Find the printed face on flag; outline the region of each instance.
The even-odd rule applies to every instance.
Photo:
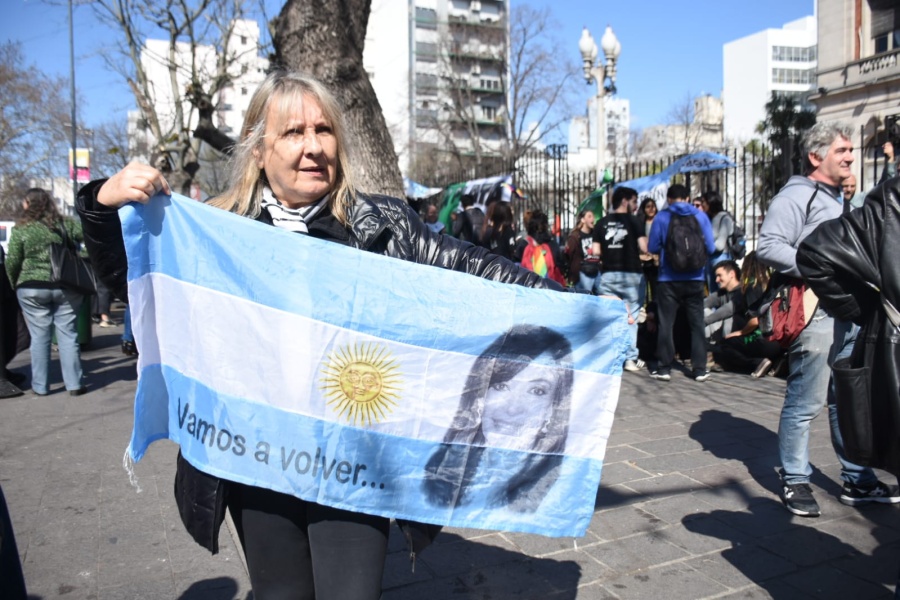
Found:
[[[493,381],[486,392],[482,430],[487,445],[523,450],[529,450],[538,438],[550,417],[552,412],[552,403],[559,385],[559,377],[551,371],[538,365],[528,365],[513,378],[506,381]]]
[[[300,101],[285,102],[276,97],[270,103],[266,118],[266,127],[262,150],[255,151],[258,167],[265,171],[268,182],[276,198],[288,207],[298,208],[315,202],[331,191],[336,178],[337,160],[337,141],[330,122],[325,116],[318,102],[312,96],[304,95]]]

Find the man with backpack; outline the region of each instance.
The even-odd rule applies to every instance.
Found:
[[[602,272],[599,289],[600,295],[613,295],[624,300],[633,322],[630,326],[630,343],[623,369],[632,372],[639,371],[644,365],[637,348],[638,314],[643,304],[645,283],[640,255],[647,253],[647,239],[644,226],[633,213],[637,207],[638,192],[630,187],[620,186],[614,190],[612,201],[612,212],[606,216],[594,227],[593,236],[592,254],[602,258]]]
[[[667,194],[668,208],[657,215],[653,222],[648,239],[648,249],[651,254],[660,254],[660,270],[657,288],[658,320],[657,367],[650,372],[653,379],[668,382],[675,352],[673,334],[675,319],[679,306],[685,309],[691,335],[691,377],[700,383],[709,379],[703,308],[705,284],[705,270],[709,257],[715,250],[715,240],[708,216],[690,203],[690,195],[686,187],[680,184],[670,186]]]
[[[796,339],[788,347],[788,380],[778,430],[783,503],[791,513],[806,517],[819,517],[820,511],[809,484],[812,471],[809,461],[810,424],[827,403],[832,443],[840,463],[843,486],[839,501],[850,506],[873,502],[900,503],[898,488],[880,482],[872,469],[851,463],[844,455],[843,443],[838,424],[830,365],[836,360],[850,355],[858,329],[853,323],[834,319],[824,310],[818,309]],[[850,166],[853,161],[852,127],[834,122],[818,122],[800,139],[805,175],[793,175],[771,201],[761,228],[757,253],[759,260],[775,269],[783,282],[788,278],[799,280],[801,276],[796,260],[798,247],[820,224],[839,217],[851,207],[843,201],[841,185],[851,175]]]

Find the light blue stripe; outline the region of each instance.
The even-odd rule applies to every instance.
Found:
[[[162,274],[333,325],[421,347],[479,355],[493,341],[516,324],[545,325],[565,335],[572,346],[574,369],[619,375],[628,340],[625,306],[621,301],[571,293],[555,293],[499,283],[455,272],[394,259],[291,233],[176,196],[171,199],[154,198],[148,205],[127,205],[120,210],[129,261],[129,281],[153,272]]]
[[[455,508],[428,502],[430,490],[427,463],[441,445],[355,429],[274,409],[218,393],[164,366],[155,365],[142,370],[135,405],[135,427],[131,444],[132,457],[139,461],[151,441],[167,437],[180,444],[183,455],[200,470],[226,479],[288,493],[307,500],[364,513],[451,526],[536,533],[551,536],[582,536],[590,523],[602,465],[602,461],[567,457],[560,459],[557,475],[543,478],[552,483],[546,491],[530,491],[531,497],[544,499],[539,503],[519,500],[513,508],[496,502],[504,480],[521,471],[526,462],[543,459],[539,454],[485,448],[466,503]],[[257,454],[263,441],[271,445],[267,464]]]

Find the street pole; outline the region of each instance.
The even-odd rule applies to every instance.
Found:
[[[596,103],[597,119],[597,173],[598,185],[602,182],[606,161],[606,134],[605,99],[607,94],[615,94],[616,64],[622,47],[608,24],[601,40],[601,46],[606,60],[605,64],[598,56],[598,48],[588,29],[584,27],[579,43],[579,50],[582,56],[584,77],[587,84],[596,83],[597,87]]]
[[[70,38],[70,80],[71,84],[70,88],[71,102],[71,141],[72,163],[72,177],[73,207],[76,198],[78,189],[77,184],[77,140],[76,133],[77,129],[76,114],[75,62],[74,47],[73,4],[73,0],[69,0],[68,5],[69,30]]]

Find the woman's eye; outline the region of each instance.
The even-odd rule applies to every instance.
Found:
[[[332,133],[332,129],[328,126],[323,125],[321,126],[317,126],[316,129],[316,134],[320,135],[325,134],[330,134]]]
[[[501,383],[495,383],[490,386],[492,390],[497,391],[508,391],[509,389],[508,385],[505,383],[499,382]]]
[[[539,396],[543,396],[547,394],[547,390],[545,388],[539,387],[534,387],[529,390],[529,393],[533,395]]]

